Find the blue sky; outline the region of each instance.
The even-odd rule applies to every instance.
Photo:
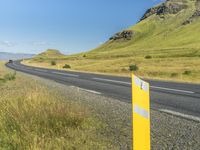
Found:
[[[0,51],[8,52],[27,53],[38,53],[46,49],[51,48],[57,49],[66,54],[79,53],[77,52],[86,51],[92,49],[104,42],[115,33],[136,23],[147,9],[161,2],[163,0],[0,0]]]

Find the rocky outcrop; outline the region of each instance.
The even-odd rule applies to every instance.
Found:
[[[167,14],[176,14],[182,10],[187,8],[187,5],[183,3],[172,3],[167,1],[167,2],[164,3],[158,6],[148,9],[144,15],[141,19],[140,21],[141,21],[155,14],[162,17],[162,15]]]
[[[133,31],[131,30],[124,30],[124,31],[117,33],[108,40],[117,40],[121,39],[126,40],[131,40],[133,36]]]
[[[191,23],[199,17],[200,17],[200,0],[196,0],[196,10],[191,17],[189,17],[184,23],[183,21],[183,25],[186,25]]]
[[[200,11],[198,10],[196,10],[193,15],[184,22],[183,21],[183,25],[186,25],[191,23],[196,19],[199,17],[200,17]]]

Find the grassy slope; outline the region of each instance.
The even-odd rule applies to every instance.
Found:
[[[1,95],[0,98],[0,138],[1,140],[0,145],[0,149],[67,149],[71,150],[76,149],[81,149],[85,150],[92,149],[116,149],[106,137],[102,136],[98,133],[101,128],[104,124],[100,121],[92,116],[91,112],[85,107],[83,107],[79,104],[68,100],[55,91],[50,90],[46,87],[40,84],[39,82],[25,76],[17,75],[15,80],[4,82],[0,86]],[[10,72],[9,70],[3,67],[3,63],[0,63],[0,71],[1,77]]]
[[[65,56],[57,50],[53,49],[49,49],[44,52],[39,54],[34,58],[40,60],[41,58],[45,58],[50,59],[61,58]]]
[[[133,39],[129,41],[109,41],[97,48],[93,50],[88,52],[66,57],[61,59],[57,60],[57,64],[56,68],[61,68],[65,63],[71,65],[72,69],[77,70],[108,73],[124,75],[128,75],[129,73],[128,69],[131,64],[137,64],[139,67],[139,71],[136,72],[137,75],[145,77],[161,79],[174,80],[193,82],[200,82],[200,67],[196,67],[200,65],[200,27],[200,19],[196,20],[190,24],[186,25],[181,24],[190,17],[196,9],[195,2],[188,0],[188,4],[189,8],[181,11],[177,14],[173,15],[165,14],[165,20],[155,15],[148,18],[129,28],[135,32],[136,32]],[[32,59],[25,63],[46,67],[51,67],[48,59],[43,59],[39,64],[37,60]],[[149,59],[144,59],[148,54],[153,58]],[[184,74],[185,71],[191,72],[187,74]],[[82,57],[85,55],[87,57]]]

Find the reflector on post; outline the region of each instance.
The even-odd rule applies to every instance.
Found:
[[[133,74],[132,75],[132,100],[133,118],[133,149],[136,150],[150,150],[150,100],[149,83],[146,82],[137,77]]]

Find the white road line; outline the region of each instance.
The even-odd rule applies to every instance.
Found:
[[[73,85],[69,87],[74,88],[79,88],[77,89],[81,90],[92,93],[96,94],[101,95],[102,93],[95,91],[82,88],[75,86],[74,87]]]
[[[48,72],[46,70],[38,69],[34,69],[34,70],[42,72]]]
[[[183,90],[169,88],[154,86],[150,86],[151,88],[164,90],[171,91],[179,92],[184,93],[193,94],[196,92]],[[101,81],[106,81],[116,83],[120,83],[124,84],[131,85],[131,83],[122,81],[113,80],[101,78],[93,78],[93,79]]]
[[[56,72],[52,72],[52,73],[60,75],[70,76],[75,77],[79,77],[79,75],[77,75],[66,73]]]
[[[96,91],[86,89],[82,88],[78,88],[81,90],[92,93],[96,94],[101,95],[101,93]]]
[[[162,112],[176,116],[181,117],[187,119],[189,119],[195,121],[200,122],[200,117],[198,117],[190,115],[185,114],[170,110],[164,109],[159,109],[160,112]]]
[[[131,83],[122,81],[113,80],[100,78],[93,78],[93,79],[101,81],[107,81],[117,83],[121,83],[131,85]]]
[[[176,89],[166,88],[163,87],[151,86],[151,88],[159,89],[171,91],[179,92],[191,94],[194,94],[196,92],[190,91],[180,90]]]

